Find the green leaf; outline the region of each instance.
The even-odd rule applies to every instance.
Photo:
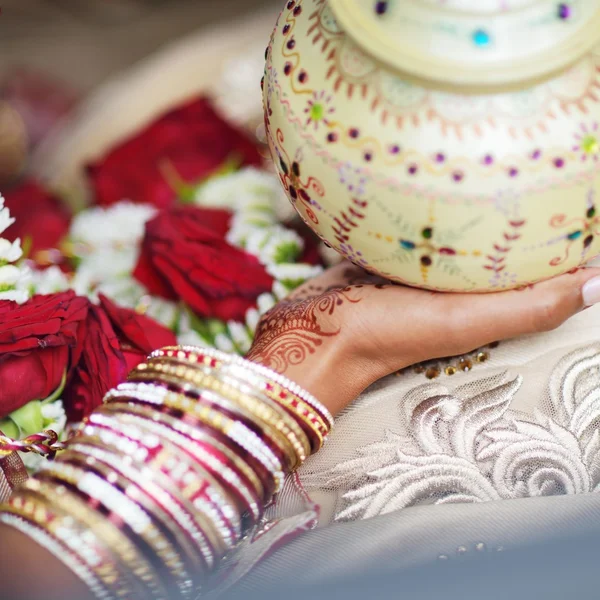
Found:
[[[12,412],[8,417],[20,428],[22,435],[27,436],[42,431],[44,423],[42,412],[42,404],[40,400],[35,400]]]
[[[16,439],[20,439],[20,432],[19,428],[9,417],[0,421],[0,431],[5,435],[11,438]]]
[[[300,254],[300,248],[298,244],[294,242],[287,242],[279,245],[276,249],[274,255],[274,259],[275,263],[279,264],[288,263],[294,263]]]
[[[222,333],[227,334],[227,328],[226,324],[219,320],[215,319],[210,319],[206,321],[206,323],[209,332],[213,338]]]

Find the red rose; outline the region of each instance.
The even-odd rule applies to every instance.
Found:
[[[224,237],[229,227],[230,215],[227,211],[185,206],[164,210],[147,223],[139,261],[133,275],[154,294],[171,299],[180,299],[201,317],[215,317],[222,320],[242,320],[247,309],[254,306],[256,299],[261,293],[270,291],[273,280],[256,258],[241,250],[235,248],[225,241]]]
[[[257,148],[247,137],[220,118],[206,98],[201,98],[192,101],[162,116],[139,134],[113,149],[105,158],[88,166],[88,173],[97,203],[101,205],[110,205],[125,199],[135,202],[152,204],[161,208],[170,206],[177,197],[177,182],[185,184],[196,184],[214,172],[229,159],[235,157],[243,165],[260,165],[262,160]]]
[[[121,350],[124,356],[128,372],[138,365],[153,351],[161,347],[175,345],[177,341],[174,333],[163,325],[146,316],[137,313],[133,310],[118,306],[106,297],[100,296],[101,307],[108,317],[119,339]]]
[[[89,304],[81,355],[78,362],[74,366],[70,379],[63,393],[63,398],[68,419],[72,421],[80,421],[99,405],[107,391],[124,380],[127,374],[127,368],[125,358],[120,348],[119,339],[112,326],[110,319],[101,307]]]
[[[23,244],[28,238],[31,242],[30,255],[38,264],[47,265],[53,262],[52,257],[44,251],[58,248],[62,239],[66,236],[70,225],[71,216],[69,210],[63,205],[59,199],[46,191],[36,182],[32,180],[28,180],[4,193],[5,203],[16,222],[7,229],[2,235],[11,241],[20,238]]]
[[[81,350],[82,328],[88,312],[89,300],[77,296],[71,290],[57,294],[35,296],[23,305],[8,301],[0,301],[0,418],[33,400],[47,398],[58,388],[65,372],[73,362],[77,362]]]

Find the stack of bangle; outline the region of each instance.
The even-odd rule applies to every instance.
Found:
[[[86,584],[95,597],[103,600],[127,598],[190,598],[206,586],[208,577],[225,554],[233,550],[249,527],[259,522],[264,507],[281,486],[285,475],[300,466],[307,457],[320,449],[333,424],[332,415],[315,398],[281,375],[244,359],[210,349],[181,346],[157,350],[131,372],[127,381],[108,393],[103,406],[93,412],[61,454],[23,485],[0,510],[0,521],[22,531],[58,557]]]

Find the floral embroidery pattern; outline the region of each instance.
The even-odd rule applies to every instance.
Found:
[[[520,375],[506,382],[504,374],[477,383],[478,392],[470,396],[460,391],[452,395],[445,387],[431,384],[414,388],[399,402],[409,433],[404,436],[387,430],[383,440],[358,449],[356,458],[340,464],[330,471],[327,487],[349,489],[343,496],[343,505],[336,515],[337,520],[367,518],[415,505],[471,502],[600,491],[600,349],[595,347],[577,350],[563,359],[554,370],[551,380],[547,410],[526,415],[510,409],[511,401],[523,383]]]

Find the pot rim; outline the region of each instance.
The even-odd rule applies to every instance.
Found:
[[[394,28],[394,35],[390,35],[379,23],[376,17],[365,18],[365,0],[326,0],[345,33],[363,50],[378,60],[399,71],[409,79],[423,81],[426,86],[432,84],[462,93],[481,93],[498,91],[498,88],[513,88],[547,79],[570,67],[593,49],[600,41],[600,1],[585,23],[574,29],[559,42],[551,45],[549,49],[522,56],[509,55],[488,61],[470,61],[458,60],[449,55],[441,57],[403,40],[402,29],[404,23],[396,17],[395,23],[399,23],[399,28]],[[406,3],[407,10],[417,11],[424,15],[435,12],[449,14],[465,28],[482,22],[482,15],[433,8],[429,5],[424,6],[414,1]],[[513,10],[497,15],[484,17],[489,22],[500,22],[509,18],[515,19],[525,11]],[[536,9],[543,3],[539,2],[532,6]],[[547,0],[544,7],[548,11]]]

